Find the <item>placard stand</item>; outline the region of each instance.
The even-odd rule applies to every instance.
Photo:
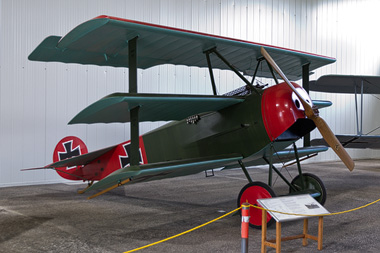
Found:
[[[281,253],[281,242],[297,239],[302,239],[302,245],[304,246],[308,245],[308,239],[314,240],[318,242],[318,250],[322,250],[323,232],[323,215],[330,213],[313,198],[309,194],[299,195],[264,199],[259,199],[258,202],[266,210],[262,210],[262,243],[261,252],[265,253],[268,246],[276,249],[276,253]],[[303,219],[303,233],[298,235],[283,237],[281,235],[281,223],[287,221],[299,219]],[[276,221],[276,239],[272,240],[267,240],[267,211]],[[314,217],[318,217],[318,236],[313,236],[308,233],[308,220],[311,216]],[[292,215],[294,214],[302,214],[300,215]]]
[[[265,253],[267,249],[265,248],[268,246],[276,249],[276,253],[281,253],[281,241],[287,241],[297,239],[302,239],[302,245],[307,247],[308,243],[308,239],[314,240],[318,242],[318,250],[322,250],[323,238],[323,216],[319,216],[318,227],[318,237],[308,234],[308,218],[304,218],[303,233],[298,235],[285,237],[281,237],[281,222],[276,222],[276,239],[267,240],[267,213],[264,209],[262,212],[262,242],[261,253]]]

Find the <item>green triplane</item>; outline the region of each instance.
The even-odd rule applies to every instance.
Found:
[[[91,198],[126,184],[192,174],[217,168],[229,169],[239,167],[243,170],[249,182],[239,194],[238,205],[247,200],[254,205],[257,199],[275,196],[271,188],[273,170],[288,184],[291,193],[309,193],[322,203],[326,201],[326,191],[321,180],[314,175],[302,172],[299,163],[300,157],[309,157],[316,153],[326,151],[328,147],[309,147],[297,148],[294,143],[317,127],[326,140],[351,171],[355,165],[323,120],[319,117],[318,109],[332,104],[325,101],[313,101],[302,87],[288,80],[283,71],[293,80],[303,78],[304,85],[308,83],[309,72],[324,65],[333,63],[335,59],[323,56],[218,36],[106,16],[100,16],[76,27],[64,37],[52,36],[45,39],[30,55],[29,59],[35,61],[52,61],[129,68],[129,93],[117,93],[107,96],[84,109],[71,120],[68,124],[82,124],[124,122],[131,122],[131,140],[120,144],[89,153],[85,145],[79,138],[72,136],[65,137],[57,145],[53,154],[53,163],[42,168],[53,168],[65,179],[89,181],[88,187],[82,191],[99,190]],[[145,69],[161,64],[171,64],[204,67],[209,69],[213,95],[137,94],[137,68]],[[242,87],[223,95],[218,95],[212,69],[225,69],[233,71],[244,82]],[[299,174],[290,183],[272,164],[291,160],[297,161]],[[261,164],[269,164],[268,184],[252,181],[246,167]],[[172,121],[167,124],[143,135],[139,136],[139,121]],[[268,88],[253,84],[256,77],[273,77],[277,84]],[[250,226],[261,227],[261,212],[251,209]],[[285,149],[293,143],[293,149]],[[279,76],[283,83],[276,81]],[[268,223],[273,219],[268,215]]]

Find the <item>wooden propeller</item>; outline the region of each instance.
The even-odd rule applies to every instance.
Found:
[[[264,48],[265,47],[261,47],[261,53],[267,61],[280,76],[294,92],[300,100],[305,110],[306,116],[313,121],[324,139],[339,157],[349,170],[352,171],[354,168],[354,162],[342,145],[331,130],[327,124],[318,114],[312,107],[310,104],[305,101],[305,100],[287,78],[285,75],[275,62]]]

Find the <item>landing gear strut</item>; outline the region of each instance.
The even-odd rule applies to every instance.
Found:
[[[289,195],[302,194],[309,194],[317,200],[320,204],[324,204],[327,196],[325,187],[321,179],[314,175],[309,173],[302,173],[301,167],[297,149],[294,143],[294,153],[296,160],[298,170],[298,174],[290,183],[285,177],[273,164],[272,158],[275,151],[271,145],[268,159],[264,156],[263,158],[269,165],[268,184],[257,181],[253,182],[249,174],[242,161],[238,160],[243,171],[249,182],[248,184],[243,187],[239,194],[237,204],[239,208],[243,203],[247,202],[252,205],[258,205],[257,199],[276,197],[276,195],[272,189],[272,173],[273,171],[278,174],[281,179],[289,186]],[[261,224],[262,210],[250,206],[250,218],[249,223],[252,228],[261,228]],[[275,221],[268,213],[267,218],[267,225],[270,225]]]

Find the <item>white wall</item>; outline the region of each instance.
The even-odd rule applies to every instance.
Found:
[[[83,139],[91,151],[129,139],[129,124],[79,125],[68,126],[67,122],[84,107],[110,93],[128,91],[128,74],[126,69],[69,64],[30,62],[26,58],[44,38],[50,35],[63,35],[82,22],[103,14],[253,41],[336,57],[337,63],[317,70],[311,80],[325,74],[357,74],[380,75],[378,40],[380,36],[369,27],[377,22],[378,1],[329,1],[275,0],[271,1],[195,0],[97,0],[32,0],[0,0],[0,186],[46,183],[63,181],[52,171],[19,172],[21,168],[37,167],[50,163],[55,145],[64,136],[75,135]],[[211,94],[207,69],[167,66],[160,66],[139,72],[139,92]],[[330,99],[334,104],[332,108],[322,110],[321,114],[336,133],[355,133],[352,96],[312,93],[312,98]],[[367,113],[365,117],[366,125],[365,131],[380,125],[380,119],[376,110],[379,106],[379,99],[367,96],[365,106]],[[226,92],[241,85],[237,78],[227,71],[220,71],[215,75],[220,93]],[[355,157],[375,157],[380,154],[376,151],[349,151]],[[143,123],[141,127],[142,133],[154,128],[162,123]],[[337,160],[331,152],[319,156],[317,160]]]

